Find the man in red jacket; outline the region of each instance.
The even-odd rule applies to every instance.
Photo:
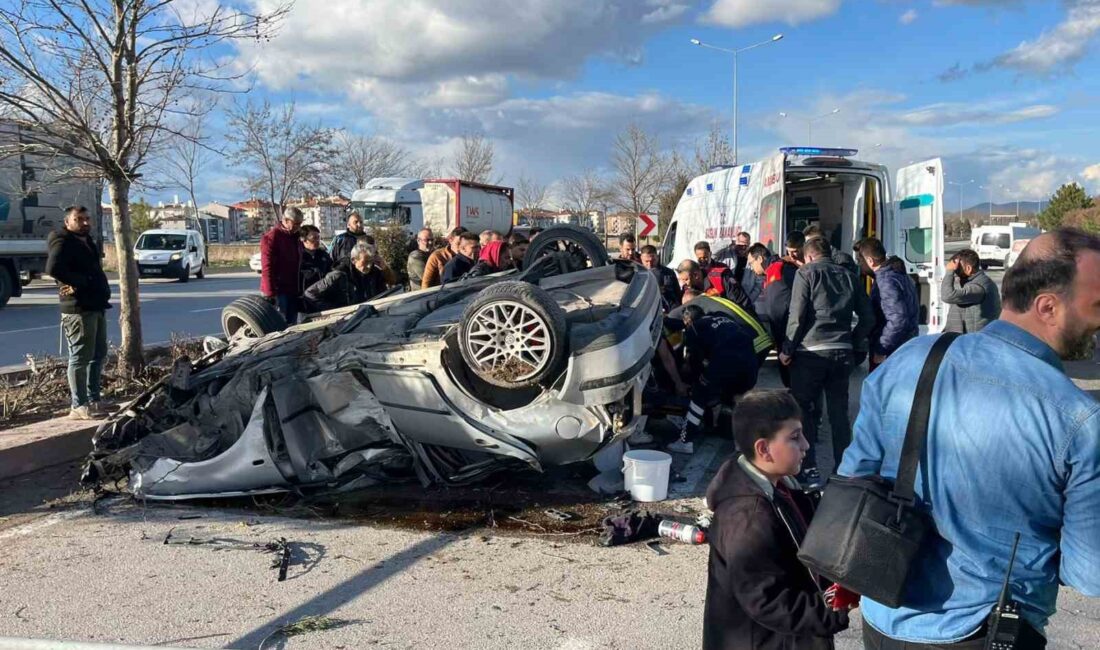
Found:
[[[275,304],[290,326],[295,324],[298,316],[301,289],[299,276],[300,270],[302,244],[298,235],[303,219],[302,211],[294,207],[284,210],[281,222],[263,235],[260,242],[261,262],[261,291],[264,296]]]

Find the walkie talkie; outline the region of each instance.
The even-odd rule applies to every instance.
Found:
[[[1010,596],[1010,579],[1020,537],[1017,531],[1014,541],[1010,558],[998,602],[991,612],[988,620],[985,650],[1017,650],[1017,644],[1020,628],[1020,605]]]

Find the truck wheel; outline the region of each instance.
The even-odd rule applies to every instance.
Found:
[[[589,267],[604,266],[610,262],[606,248],[596,235],[589,230],[570,224],[563,224],[550,227],[537,234],[529,247],[523,260],[524,268],[530,268],[539,258],[558,252],[568,253],[564,257],[566,268],[562,271],[569,272],[582,270]]]
[[[188,283],[190,276],[190,265],[184,266],[178,279],[179,282],[184,283]]]
[[[3,308],[11,298],[14,292],[14,279],[9,270],[5,266],[0,266],[0,308]]]
[[[463,359],[476,375],[492,385],[512,389],[527,388],[556,377],[565,359],[567,327],[565,313],[546,291],[530,283],[519,281],[507,281],[492,285],[479,293],[464,311],[459,329],[459,342]]]
[[[261,297],[253,295],[247,295],[233,301],[222,310],[221,321],[225,336],[231,341],[237,338],[259,338],[273,332],[280,331],[286,328],[287,324],[281,313],[270,303]]]

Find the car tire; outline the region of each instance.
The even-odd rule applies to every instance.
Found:
[[[198,270],[196,274],[196,279],[205,279],[205,262],[199,264],[200,265]]]
[[[179,282],[184,283],[188,283],[190,276],[190,266],[185,266],[182,271],[178,279]]]
[[[578,271],[591,266],[606,266],[610,261],[606,248],[597,236],[589,230],[570,224],[562,224],[550,227],[538,233],[530,244],[523,261],[524,269],[530,268],[540,258],[555,252],[570,252],[572,261],[566,271]]]
[[[553,379],[560,373],[567,351],[567,325],[565,312],[546,291],[531,283],[520,281],[508,281],[491,285],[479,293],[463,312],[459,333],[459,344],[463,360],[478,377],[495,386],[512,389],[528,388]]]
[[[14,279],[10,271],[4,266],[0,266],[0,308],[3,308],[14,294]]]
[[[254,295],[247,295],[233,301],[222,310],[221,319],[223,331],[227,339],[232,340],[236,338],[259,338],[273,332],[280,331],[286,328],[287,323],[276,307],[262,297]]]

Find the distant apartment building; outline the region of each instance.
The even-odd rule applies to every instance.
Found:
[[[240,202],[231,206],[242,213],[244,228],[238,230],[240,239],[257,239],[265,232],[276,225],[276,215],[273,205],[269,202],[253,198],[247,201]]]
[[[238,241],[240,237],[240,225],[245,222],[243,211],[232,206],[214,202],[210,202],[198,210],[199,229],[207,243],[228,243]]]
[[[347,209],[350,204],[350,200],[339,195],[335,195],[327,197],[306,197],[298,201],[287,202],[287,207],[296,207],[303,211],[303,224],[313,225],[319,229],[323,239],[328,239],[345,229]]]

